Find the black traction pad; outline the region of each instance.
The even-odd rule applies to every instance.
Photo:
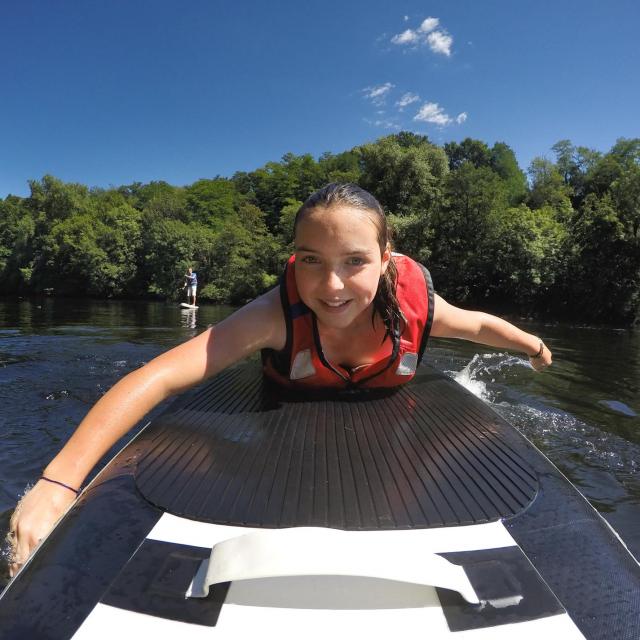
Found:
[[[230,583],[213,584],[206,598],[189,598],[185,596],[193,578],[203,560],[209,560],[211,549],[183,545],[150,539],[146,539],[111,585],[101,600],[103,604],[158,617],[207,626],[216,626]]]
[[[207,522],[256,527],[322,526],[348,530],[402,529],[472,524],[498,520],[521,512],[534,500],[538,485],[536,475],[525,459],[531,446],[507,422],[454,381],[426,367],[411,383],[393,391],[350,391],[318,394],[304,398],[279,390],[263,379],[256,365],[248,364],[223,372],[176,404],[152,423],[138,442],[141,454],[136,472],[137,487],[149,502],[173,514]]]

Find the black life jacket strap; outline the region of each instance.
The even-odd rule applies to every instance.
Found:
[[[431,275],[428,269],[422,264],[418,263],[423,273],[428,297],[428,311],[425,326],[422,334],[418,356],[418,365],[421,363],[427,344],[433,322],[434,306],[434,290]]]

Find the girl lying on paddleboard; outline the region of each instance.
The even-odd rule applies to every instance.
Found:
[[[526,354],[533,368],[540,371],[552,363],[551,353],[540,339],[495,316],[454,307],[434,292],[428,270],[407,257],[392,253],[384,211],[373,196],[354,184],[331,184],[311,195],[298,211],[294,226],[295,253],[288,263],[280,285],[252,301],[221,322],[125,376],[94,405],[65,446],[46,468],[42,476],[15,509],[9,532],[14,557],[10,569],[13,575],[76,498],[80,485],[100,458],[158,403],[201,382],[234,363],[262,350],[265,374],[283,384],[295,387],[397,386],[411,379],[422,357],[428,336],[458,338]]]

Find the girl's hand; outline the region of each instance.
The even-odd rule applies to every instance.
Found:
[[[538,354],[529,357],[529,361],[531,365],[536,371],[540,372],[542,371],[552,364],[552,354],[550,350],[542,342],[542,351],[539,356]]]
[[[40,480],[20,501],[15,509],[11,519],[8,537],[11,547],[11,558],[9,571],[12,578],[39,543],[50,531],[75,500],[76,496],[69,490],[51,483]]]

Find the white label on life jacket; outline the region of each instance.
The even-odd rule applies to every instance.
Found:
[[[315,375],[316,371],[313,365],[311,357],[311,351],[308,349],[297,353],[295,357],[291,368],[290,375],[290,380],[297,380],[309,377]]]
[[[415,353],[405,353],[402,357],[398,367],[396,371],[396,375],[413,375],[416,371],[417,366],[418,362],[418,355]]]

